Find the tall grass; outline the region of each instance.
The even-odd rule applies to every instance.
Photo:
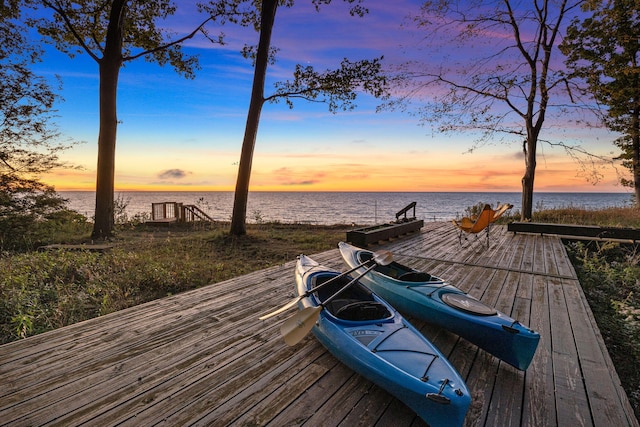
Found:
[[[640,210],[628,207],[611,207],[602,209],[594,210],[567,207],[555,209],[538,211],[534,213],[532,220],[535,222],[545,222],[566,224],[595,225],[611,227],[640,228]]]
[[[227,235],[228,224],[206,225],[189,225],[161,229],[140,225],[120,227],[112,249],[105,252],[58,250],[34,251],[25,253],[5,254],[0,258],[0,344],[29,336],[177,293],[226,280],[250,272],[289,261],[301,253],[312,253],[334,248],[345,232],[345,227],[314,227],[312,232],[308,226],[273,224],[250,225],[248,235],[238,238]],[[61,241],[79,243],[80,237],[68,236]]]

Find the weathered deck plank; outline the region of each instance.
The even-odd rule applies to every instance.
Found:
[[[541,426],[558,426],[558,420],[556,413],[555,389],[551,387],[554,383],[551,338],[551,323],[547,284],[548,278],[541,276],[529,276],[532,280],[532,288],[531,311],[529,326],[540,333],[541,339],[535,355],[528,370],[525,379],[524,408],[522,426],[532,427]]]
[[[286,347],[279,334],[279,323],[293,311],[261,323],[256,317],[293,299],[293,260],[285,264],[9,344],[0,346],[0,425],[22,426],[33,425],[222,425],[422,426],[426,424],[398,400],[341,364],[310,335],[294,347]],[[454,226],[449,223],[427,222],[420,233],[386,243],[398,261],[435,274],[537,330],[541,335],[540,345],[529,369],[522,373],[455,335],[418,320],[410,319],[445,354],[467,382],[473,399],[465,426],[638,426],[560,239],[550,236],[506,233],[506,227],[493,227],[488,250],[483,239],[461,249]],[[345,269],[336,249],[312,256],[322,264],[338,269]]]

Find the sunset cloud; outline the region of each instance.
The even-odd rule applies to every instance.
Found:
[[[158,174],[158,178],[163,179],[181,179],[186,177],[192,173],[181,169],[168,169],[170,170],[165,170],[161,172]]]

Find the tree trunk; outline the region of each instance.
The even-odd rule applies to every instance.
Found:
[[[262,4],[260,34],[255,66],[252,92],[242,147],[235,193],[230,233],[237,236],[246,234],[246,216],[249,186],[253,156],[261,112],[264,102],[264,87],[269,57],[270,44],[277,6],[277,0],[263,0]]]
[[[536,162],[536,153],[537,139],[533,135],[529,134],[527,138],[523,143],[523,149],[525,160],[525,173],[522,179],[522,203],[521,220],[524,221],[532,219],[533,203],[533,198]]]
[[[636,109],[633,114],[632,121],[632,169],[635,200],[635,207],[640,210],[640,116],[640,110]]]
[[[100,125],[99,129],[96,186],[96,199],[94,225],[92,239],[103,239],[113,235],[114,227],[114,191],[115,169],[115,157],[117,130],[117,119],[116,100],[119,72],[122,65],[122,31],[127,0],[117,0],[113,2],[108,27],[104,55],[99,64],[100,83],[99,96]]]

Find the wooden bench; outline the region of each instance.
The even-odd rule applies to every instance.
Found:
[[[346,236],[346,240],[357,246],[365,247],[369,244],[387,240],[413,232],[418,231],[425,225],[423,220],[412,219],[405,222],[382,224],[347,231]]]
[[[632,241],[633,243],[640,242],[640,230],[631,228],[607,227],[578,225],[574,225],[543,223],[515,222],[508,224],[508,231],[516,233],[520,232],[527,233],[554,235],[578,238],[587,238],[597,240],[609,240]]]

